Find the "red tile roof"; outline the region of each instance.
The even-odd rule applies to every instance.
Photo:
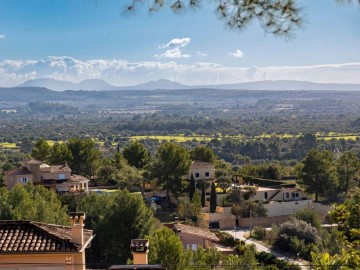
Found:
[[[4,174],[11,175],[28,175],[33,174],[29,170],[28,168],[23,166],[24,167],[20,167],[12,170],[5,171]]]
[[[183,233],[199,237],[210,240],[214,242],[218,242],[220,241],[218,237],[213,233],[207,229],[193,226],[183,224],[177,223],[179,224],[174,224],[174,226],[177,231],[181,231],[181,233]]]
[[[16,254],[33,253],[47,253],[70,252],[78,252],[83,248],[79,245],[71,242],[71,227],[30,221],[0,221],[0,253]],[[92,230],[84,230],[84,242],[86,243],[92,236]]]

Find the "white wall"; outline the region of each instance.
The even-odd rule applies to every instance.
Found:
[[[313,206],[313,201],[311,200],[303,200],[299,201],[279,202],[272,201],[267,204],[264,204],[264,206],[268,211],[268,217],[278,216],[287,215],[291,215],[295,212],[300,209],[307,208],[312,208]]]

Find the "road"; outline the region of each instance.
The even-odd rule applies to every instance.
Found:
[[[245,241],[248,244],[254,244],[257,250],[257,251],[270,253],[277,257],[279,259],[287,261],[293,264],[299,265],[302,270],[306,270],[310,269],[306,266],[304,266],[302,261],[295,260],[289,257],[288,257],[281,253],[273,250],[269,248],[264,245],[260,244],[259,243],[245,237],[244,238],[244,234],[249,234],[249,230],[238,230],[240,229],[236,230],[236,232],[233,230],[224,230],[222,231],[231,234],[234,238]]]

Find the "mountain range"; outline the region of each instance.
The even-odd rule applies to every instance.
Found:
[[[165,90],[198,89],[209,89],[232,90],[321,90],[360,91],[360,84],[320,83],[316,83],[305,81],[284,80],[272,81],[268,80],[230,84],[208,85],[185,85],[174,81],[163,79],[158,80],[132,86],[114,86],[101,79],[89,79],[76,83],[52,79],[43,78],[39,79],[29,80],[16,87],[43,87],[54,91],[77,90],[99,91],[104,90]]]

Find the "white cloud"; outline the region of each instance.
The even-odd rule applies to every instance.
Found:
[[[182,64],[172,61],[148,61],[130,62],[120,59],[93,59],[84,61],[65,56],[59,57],[52,56],[41,59],[29,60],[8,60],[0,61],[0,86],[12,86],[20,84],[29,79],[48,78],[77,82],[87,79],[102,79],[114,85],[132,85],[162,78],[178,81],[182,83],[192,85],[221,84],[263,80],[300,80],[327,83],[360,83],[360,63],[331,64],[327,65],[297,66],[242,67],[231,67],[222,65],[217,63],[201,62],[196,62],[189,64]],[[179,55],[178,51],[167,53],[173,56]],[[180,55],[185,56],[183,55],[180,50]]]
[[[171,40],[166,44],[163,44],[159,46],[159,48],[163,48],[178,47],[184,47],[188,45],[190,43],[191,39],[192,38],[175,38]]]
[[[173,49],[169,49],[165,51],[165,52],[160,55],[155,55],[155,57],[160,58],[187,58],[191,56],[192,55],[187,54],[183,54],[181,50],[179,48],[175,48]]]
[[[205,57],[208,55],[205,53],[200,51],[196,51],[196,55],[201,58],[201,57]]]
[[[0,34],[0,39],[5,39],[6,36],[2,34]]]
[[[229,55],[237,58],[242,58],[244,54],[241,50],[237,49],[237,50],[234,51],[236,52],[230,52]]]

